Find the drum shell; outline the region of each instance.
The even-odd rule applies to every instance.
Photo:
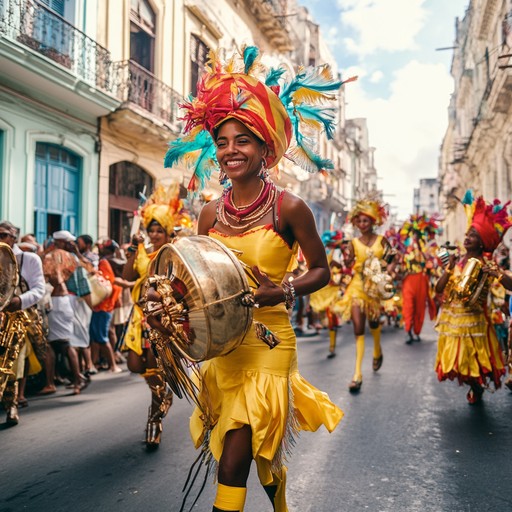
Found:
[[[188,324],[187,330],[191,333],[186,343],[182,343],[179,338],[169,341],[178,344],[178,349],[191,361],[201,361],[228,354],[241,343],[252,323],[252,308],[242,304],[241,298],[244,294],[251,293],[243,268],[234,254],[220,242],[206,236],[196,235],[177,239],[175,243],[166,245],[160,249],[153,266],[154,274],[176,278],[184,284],[187,291],[185,299],[188,310],[187,316]]]

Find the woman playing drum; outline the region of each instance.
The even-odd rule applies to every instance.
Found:
[[[151,244],[148,250],[144,245],[144,237],[139,232],[132,237],[132,244],[128,249],[127,262],[123,271],[123,279],[135,282],[132,292],[132,296],[134,304],[129,324],[124,340],[123,350],[128,350],[127,363],[128,369],[132,372],[141,374],[150,388],[152,397],[148,413],[145,442],[148,449],[158,448],[161,440],[162,426],[162,420],[166,415],[172,403],[172,392],[168,389],[149,344],[149,329],[139,303],[148,272],[149,266],[161,247],[170,242],[174,229],[184,217],[183,206],[178,197],[179,187],[175,185],[166,190],[161,187],[157,188],[142,209],[141,214],[142,220]]]
[[[187,153],[187,145],[205,139],[201,161],[219,162],[222,183],[229,179],[230,184],[218,200],[208,203],[201,212],[198,225],[198,234],[213,237],[241,254],[240,259],[251,268],[259,284],[254,294],[258,308],[254,310],[254,319],[266,325],[281,341],[272,351],[250,329],[240,346],[227,355],[206,361],[201,368],[203,399],[208,395],[214,420],[213,427],[204,425],[201,411],[196,409],[191,419],[191,431],[196,447],[205,442],[218,464],[218,486],[213,511],[242,511],[245,503],[246,485],[252,459],[256,461],[258,475],[276,511],[286,511],[285,488],[285,452],[293,441],[293,434],[300,430],[316,431],[322,424],[332,432],[344,414],[327,396],[302,378],[297,367],[296,341],[287,310],[293,306],[296,296],[312,293],[329,282],[329,271],[325,253],[312,213],[304,201],[290,192],[278,189],[268,176],[267,169],[276,165],[287,150],[292,136],[292,123],[298,122],[298,112],[285,109],[287,88],[279,98],[276,77],[282,75],[281,70],[264,84],[249,74],[258,49],[249,46],[244,52],[244,72],[224,71],[213,56],[210,70],[198,84],[198,97],[185,105],[188,137],[172,144],[166,158],[166,166],[170,167]],[[341,84],[330,78],[327,68],[303,74],[302,80],[323,85],[322,91],[336,90]],[[282,281],[295,264],[299,245],[307,261],[308,271],[290,283]],[[205,178],[197,167],[190,188],[195,189]],[[329,164],[311,153],[319,168]],[[310,149],[296,146],[295,150],[305,153]],[[295,86],[302,79],[297,76]]]
[[[445,292],[444,302],[441,308],[436,327],[439,334],[438,347],[435,367],[439,380],[458,380],[459,384],[466,384],[470,386],[467,396],[468,404],[475,404],[481,401],[484,389],[491,380],[496,388],[501,387],[501,377],[506,373],[501,349],[490,316],[487,305],[487,299],[490,283],[496,278],[508,290],[512,290],[512,278],[509,273],[504,273],[492,262],[488,263],[484,258],[484,253],[492,254],[499,244],[506,231],[512,224],[512,219],[506,211],[508,204],[502,205],[496,200],[491,204],[486,204],[482,197],[474,198],[472,192],[467,191],[463,200],[466,210],[469,226],[464,241],[465,255],[456,265],[456,258],[453,254],[436,286],[436,292],[440,293]],[[479,295],[471,284],[465,288],[460,286],[466,265],[473,264],[476,269],[480,268],[479,261],[482,269],[470,279],[476,286],[483,285]],[[468,261],[472,258],[478,261]]]

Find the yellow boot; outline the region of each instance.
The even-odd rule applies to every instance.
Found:
[[[327,358],[332,358],[336,356],[335,350],[336,346],[336,334],[337,334],[335,329],[331,329],[329,332],[330,340],[329,354],[328,354]]]

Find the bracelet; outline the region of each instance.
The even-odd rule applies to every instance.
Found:
[[[290,282],[286,282],[282,284],[282,288],[284,293],[284,300],[286,308],[287,309],[289,310],[293,308],[295,304],[296,300],[296,292],[294,287],[292,283]]]
[[[505,274],[504,273],[500,273],[500,275],[496,278],[496,282],[499,283],[501,283],[502,279],[503,279]]]
[[[137,246],[134,246],[133,244],[129,247],[128,247],[127,251],[133,253],[137,252]]]

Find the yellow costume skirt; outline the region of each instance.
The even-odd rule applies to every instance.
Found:
[[[334,304],[333,311],[341,316],[343,323],[351,319],[352,309],[355,306],[359,307],[369,320],[378,320],[381,313],[381,305],[380,301],[369,297],[364,291],[363,287],[362,274],[360,273],[355,273],[342,298]]]
[[[209,448],[214,458],[219,461],[222,453],[224,440],[227,432],[250,424],[252,435],[252,454],[257,464],[259,479],[264,486],[272,483],[272,474],[280,470],[294,441],[294,435],[301,430],[315,431],[323,424],[331,433],[343,416],[343,412],[331,402],[327,394],[319,390],[302,378],[297,368],[296,339],[286,310],[282,304],[272,308],[262,308],[254,312],[254,320],[262,322],[278,336],[280,343],[272,350],[257,337],[252,326],[241,345],[228,355],[215,358],[204,363],[201,368],[201,382],[200,401],[207,407],[213,426],[204,425],[202,412],[198,407],[194,410],[190,424],[191,433],[196,449],[201,445],[209,432]]]
[[[476,382],[485,387],[490,379],[494,384],[495,388],[499,388],[501,384],[500,378],[506,373],[503,358],[495,330],[483,309],[471,310],[458,303],[443,305],[436,326],[439,336],[435,368],[440,381],[447,379],[453,380],[457,379],[460,384]]]
[[[323,312],[333,305],[338,298],[340,289],[339,285],[328,285],[310,295],[310,305],[312,309],[316,312]]]

